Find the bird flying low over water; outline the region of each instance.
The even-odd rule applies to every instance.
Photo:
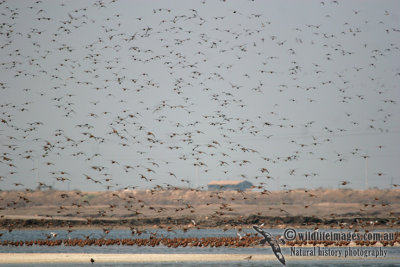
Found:
[[[284,265],[286,265],[286,262],[284,257],[281,251],[281,249],[278,242],[270,233],[266,232],[259,227],[254,225],[253,228],[255,230],[259,233],[265,238],[260,241],[260,244],[264,245],[267,241],[270,246],[271,246],[272,250],[279,261]]]

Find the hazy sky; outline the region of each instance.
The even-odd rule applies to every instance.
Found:
[[[328,1],[44,1],[2,1],[0,5],[0,190],[34,188],[41,183],[60,189],[103,190],[135,186],[146,188],[157,186],[204,186],[212,180],[232,180],[245,179],[268,190],[325,187],[366,188],[366,184],[383,188],[400,183],[400,98],[400,6],[398,1],[361,1]]]

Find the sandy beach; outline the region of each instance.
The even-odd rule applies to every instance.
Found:
[[[249,254],[87,254],[65,253],[2,253],[0,257],[0,264],[10,263],[14,264],[31,263],[84,263],[89,262],[92,257],[96,262],[101,263],[143,262],[197,262],[230,261],[248,261],[245,258],[249,257]],[[252,255],[251,260],[261,261],[262,260],[275,260],[275,256],[271,255]]]
[[[241,261],[275,261],[276,259],[275,255],[251,254],[89,254],[67,253],[0,253],[0,264],[15,264],[38,263],[86,263],[93,259],[98,263],[120,263],[161,262],[225,262],[230,261],[234,262]],[[294,260],[353,260],[362,259],[367,260],[376,258],[350,257],[345,258],[341,257],[314,257],[306,256],[302,257],[286,256],[285,257],[287,261]],[[380,258],[380,260],[393,260],[396,258],[390,257],[385,258]],[[247,258],[251,255],[251,259]]]

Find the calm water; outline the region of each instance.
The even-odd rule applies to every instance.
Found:
[[[236,262],[222,263],[218,262],[200,263],[196,262],[190,263],[153,263],[149,264],[143,263],[134,263],[102,264],[96,263],[92,265],[89,261],[87,264],[57,264],[57,266],[126,266],[132,266],[139,267],[137,266],[150,267],[170,267],[174,266],[179,267],[195,267],[199,266],[210,267],[219,267],[217,266],[226,267],[250,267],[271,266],[273,267],[284,266],[278,262],[274,262],[270,261],[264,262],[256,261],[258,262],[250,262],[244,261],[242,262]],[[391,261],[387,260],[383,261],[346,261],[348,262],[340,261],[325,261],[321,262],[311,261],[292,261],[287,262],[286,266],[299,266],[304,267],[308,266],[319,267],[352,267],[354,266],[359,267],[363,266],[372,267],[396,267],[400,266],[399,261]],[[19,264],[17,265],[8,264],[0,266],[8,266],[12,267],[19,266],[33,267],[48,266],[54,266],[54,264]]]
[[[173,249],[164,246],[152,247],[122,246],[104,246],[100,247],[96,246],[74,247],[60,245],[52,247],[44,246],[32,246],[28,247],[0,246],[0,253],[103,253],[124,254],[147,253],[177,253],[181,254],[190,253],[211,253],[244,254],[252,255],[257,254],[267,254],[271,255],[272,251],[270,247],[245,248],[227,248],[223,247],[217,248],[205,248],[191,247]],[[141,236],[131,235],[131,231],[127,230],[112,230],[106,237],[102,230],[76,230],[70,233],[64,230],[15,230],[10,233],[3,231],[0,240],[31,240],[46,239],[52,232],[58,235],[51,239],[87,238],[105,238],[109,239],[124,238],[148,238],[151,233],[156,233],[156,237],[207,237],[214,236],[218,237],[225,236],[236,236],[237,230],[231,230],[225,231],[214,229],[202,229],[185,232],[178,230],[174,232],[169,232],[162,230],[151,230],[143,232]],[[370,266],[400,266],[400,247],[387,247],[387,259],[377,259],[373,258],[360,260],[325,260],[320,262],[306,260],[289,260],[286,266]],[[218,262],[200,263],[196,262],[188,263],[156,263],[146,264],[142,263],[116,264],[102,264],[96,263],[92,266],[179,266],[183,267],[206,266],[224,266],[228,267],[241,266],[283,266],[277,261],[268,261],[264,262],[256,261],[243,261],[237,262],[230,262],[224,263]],[[89,266],[93,265],[89,262],[86,264],[61,264],[56,266]],[[282,234],[283,230],[271,229],[269,230],[265,229],[273,235]],[[282,248],[282,251],[285,256],[290,256],[290,248]],[[23,265],[19,264],[18,266],[53,266],[52,264]],[[247,229],[240,234],[251,233],[255,233],[252,229]],[[380,230],[380,232],[389,232],[394,230]],[[18,265],[1,265],[4,266],[16,266]],[[364,248],[364,250],[377,248]],[[344,250],[347,248],[339,248],[338,249]]]
[[[132,235],[130,230],[120,230],[111,230],[106,236],[102,230],[75,230],[69,233],[65,230],[13,230],[12,232],[4,231],[0,231],[3,235],[0,237],[0,241],[5,240],[11,240],[15,241],[20,240],[34,240],[45,239],[52,233],[57,233],[56,237],[51,239],[59,240],[77,238],[84,239],[88,237],[91,239],[103,238],[107,239],[126,238],[149,238],[151,234],[156,234],[156,237],[165,237],[169,238],[182,237],[236,237],[238,232],[237,230],[232,229],[225,231],[218,229],[195,229],[185,232],[181,230],[168,231],[164,230],[143,230],[141,235]],[[282,229],[263,229],[273,235],[282,235],[284,230]],[[252,229],[243,229],[243,231],[239,234],[244,235],[248,233],[253,234],[257,233]],[[383,230],[381,229],[370,232],[397,232],[400,230],[387,229]],[[349,232],[348,230],[334,229],[333,232]],[[309,229],[296,229],[297,232],[308,231],[313,231]],[[329,231],[320,229],[320,232]]]
[[[53,239],[60,240],[72,238],[77,238],[84,239],[89,236],[90,239],[103,238],[111,239],[122,238],[149,238],[151,234],[156,234],[157,237],[168,237],[166,238],[183,237],[233,237],[237,236],[237,230],[230,230],[224,231],[216,229],[201,229],[189,230],[185,232],[181,230],[172,231],[160,230],[143,230],[141,235],[132,235],[130,230],[111,230],[106,236],[102,230],[75,230],[69,234],[66,230],[15,230],[10,233],[3,231],[3,235],[0,240],[31,240],[46,239],[52,232],[58,235]],[[251,229],[244,229],[241,234],[242,235],[248,233],[255,234],[255,231]],[[282,230],[272,229],[268,231],[272,234],[281,234]]]

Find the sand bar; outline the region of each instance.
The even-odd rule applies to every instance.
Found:
[[[274,255],[253,254],[95,254],[73,253],[0,253],[0,264],[13,264],[36,263],[88,263],[93,258],[98,263],[121,263],[160,262],[212,262],[243,261],[248,261],[247,257],[251,256],[251,261],[273,261],[277,260]],[[342,258],[334,257],[301,257],[285,256],[287,261],[294,260],[349,260],[362,259],[355,257]],[[389,259],[392,260],[395,258],[389,257],[381,260]]]

